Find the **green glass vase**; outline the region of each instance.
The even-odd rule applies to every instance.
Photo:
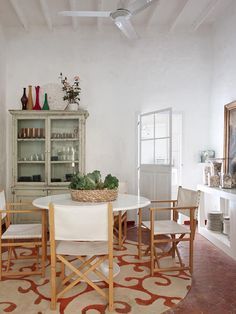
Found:
[[[47,93],[45,93],[44,102],[42,109],[43,110],[49,110],[49,106],[48,102]]]

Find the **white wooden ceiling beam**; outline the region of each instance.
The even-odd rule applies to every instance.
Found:
[[[72,25],[74,30],[77,30],[78,26],[78,18],[76,17],[71,17],[72,21]],[[76,9],[76,0],[69,0],[69,4],[70,8],[71,11],[75,11]]]
[[[103,0],[98,0],[97,3],[97,10],[99,11],[103,11]],[[102,20],[102,18],[97,18],[97,24],[98,28],[100,28],[102,23],[103,18]]]
[[[49,8],[48,3],[46,0],[40,0],[40,3],[43,15],[46,21],[48,27],[51,32],[53,28],[52,21]]]
[[[169,28],[170,33],[171,32],[173,31],[180,20],[182,15],[183,15],[184,9],[185,9],[187,5],[190,0],[183,0],[179,5],[176,11],[175,17],[174,18]]]
[[[17,16],[17,17],[19,20],[24,29],[27,31],[29,30],[29,27],[25,17],[22,9],[19,4],[19,0],[18,2],[14,0],[10,0],[10,2]]]
[[[157,6],[160,4],[160,0],[158,0],[154,2],[149,8],[149,10],[147,16],[146,26],[147,28],[150,23],[154,14],[155,14]]]
[[[192,27],[192,31],[197,31],[197,30],[204,22],[210,14],[216,7],[219,2],[219,0],[211,0],[208,4],[204,9],[197,19],[193,22]]]

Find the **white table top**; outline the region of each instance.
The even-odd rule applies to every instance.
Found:
[[[150,200],[144,197],[138,196],[139,195],[123,194],[118,194],[118,198],[114,201],[112,203],[113,207],[113,211],[125,210],[129,210],[141,208],[148,206],[150,204]],[[35,207],[48,209],[49,208],[49,204],[52,203],[58,205],[62,205],[79,206],[84,205],[88,206],[89,205],[93,206],[99,203],[89,203],[77,202],[72,200],[70,194],[68,193],[69,194],[64,194],[54,195],[43,197],[37,198],[32,202]]]

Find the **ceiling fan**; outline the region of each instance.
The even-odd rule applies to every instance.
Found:
[[[134,39],[138,37],[138,36],[130,20],[130,18],[151,5],[158,0],[137,0],[124,7],[122,6],[120,7],[114,11],[63,11],[59,12],[59,14],[64,16],[79,17],[107,17],[111,19],[115,24],[123,33],[124,35],[130,39]]]

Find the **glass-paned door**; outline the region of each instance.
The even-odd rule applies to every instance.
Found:
[[[70,182],[72,174],[80,170],[80,137],[79,118],[71,118],[66,117],[58,119],[51,118],[49,122],[50,124],[49,131],[50,129],[50,141],[49,156],[50,160],[49,175],[49,184],[55,184],[57,185],[61,183]]]
[[[171,108],[147,113],[139,115],[139,156],[138,169],[139,191],[140,195],[146,196],[150,199],[171,199],[171,185],[172,153],[172,112]],[[166,214],[161,213],[157,215],[159,219],[167,219]],[[145,219],[149,219],[149,213],[146,213]]]
[[[17,156],[16,160],[17,164],[16,169],[16,182],[24,184],[28,182],[28,183],[32,184],[36,183],[38,184],[42,183],[42,184],[46,182],[45,175],[46,171],[45,156],[46,147],[45,134],[45,130],[46,120],[42,118],[43,119],[17,119],[17,123],[16,127],[17,137],[16,149],[15,149]]]
[[[169,110],[163,110],[165,111],[156,112],[140,115],[140,164],[166,165],[170,165],[171,161],[171,115]]]

